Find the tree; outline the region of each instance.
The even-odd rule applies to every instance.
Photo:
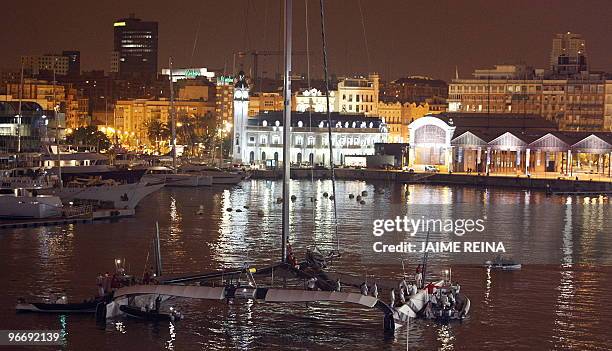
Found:
[[[111,141],[109,139],[104,133],[100,131],[94,126],[87,126],[74,129],[72,133],[67,135],[66,139],[69,144],[81,146],[96,146],[99,151],[105,151],[109,149],[111,145]]]
[[[158,120],[152,120],[146,123],[147,133],[147,137],[151,140],[155,140],[155,144],[157,153],[160,154],[161,145],[160,145],[163,140],[168,140],[171,133],[166,124]]]

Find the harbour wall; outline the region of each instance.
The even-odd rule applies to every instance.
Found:
[[[557,193],[612,193],[612,182],[570,179],[566,178],[546,178],[493,175],[489,176],[485,175],[452,174],[444,173],[413,173],[390,170],[356,169],[339,168],[334,170],[336,179],[349,180],[380,181],[386,181],[402,183],[413,183],[447,185],[459,185],[483,187],[497,187],[542,190]],[[291,179],[331,179],[331,170],[291,169]],[[283,170],[255,170],[252,174],[252,179],[281,179]]]

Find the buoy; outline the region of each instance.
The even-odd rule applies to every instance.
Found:
[[[333,201],[335,198],[333,195],[328,198]]]
[[[264,211],[260,209],[259,211],[258,209],[258,213],[257,211],[259,217],[263,217],[265,215]]]
[[[362,191],[361,195],[364,197],[366,197],[368,193],[366,192],[368,191]]]
[[[282,197],[278,197],[277,199],[277,203],[280,203],[278,204],[282,203],[283,200]]]
[[[361,200],[359,203],[362,205],[364,205],[366,203],[365,200]]]
[[[326,199],[328,196],[329,196],[327,192],[324,192],[323,195]]]
[[[291,195],[291,201],[294,202],[296,201],[297,197],[295,195]]]
[[[240,209],[236,209],[235,212],[242,212],[242,210]]]
[[[355,196],[351,193],[350,195],[349,193],[349,199],[353,199],[354,197]]]
[[[231,212],[232,210],[232,208],[227,208],[227,210],[226,208],[227,212]]]
[[[244,205],[243,207],[244,209],[248,209],[251,207],[248,205]]]
[[[204,206],[202,205],[200,205],[198,211],[195,213],[198,215],[203,215],[204,213]]]
[[[356,198],[356,201],[359,202],[360,202],[362,198],[359,194]]]

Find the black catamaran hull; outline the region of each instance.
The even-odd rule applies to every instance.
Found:
[[[100,302],[98,301],[92,301],[94,302],[74,303],[61,304],[45,303],[21,303],[17,304],[16,309],[17,312],[25,312],[48,313],[95,313],[97,304]]]

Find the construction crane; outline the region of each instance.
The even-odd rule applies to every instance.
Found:
[[[234,62],[236,57],[242,58],[248,55],[252,56],[253,81],[256,85],[259,81],[259,65],[258,60],[259,62],[259,56],[280,56],[284,55],[284,51],[279,51],[265,50],[259,51],[255,50],[253,51],[240,51],[234,53]],[[306,51],[293,51],[291,55],[305,55],[309,53]],[[235,69],[235,62],[234,67]]]

